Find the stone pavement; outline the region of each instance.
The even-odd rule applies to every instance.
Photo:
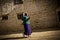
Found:
[[[50,31],[38,32],[33,32],[31,36],[32,37],[27,38],[23,38],[22,33],[16,34],[3,35],[0,36],[0,40],[60,40],[60,30],[56,30],[54,31]]]

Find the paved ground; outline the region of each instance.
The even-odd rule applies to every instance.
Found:
[[[0,36],[0,40],[60,40],[60,30],[56,30],[54,31],[50,31],[38,32],[33,32],[31,36],[32,37],[27,38],[23,38],[22,33],[16,34],[3,35]]]

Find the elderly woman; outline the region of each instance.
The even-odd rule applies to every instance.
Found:
[[[30,25],[30,20],[28,19],[30,19],[27,14],[28,13],[24,13],[23,15],[23,19],[24,27],[24,37],[29,37],[31,35],[32,31]]]

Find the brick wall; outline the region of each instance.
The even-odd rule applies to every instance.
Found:
[[[53,27],[57,27],[57,19],[58,21],[56,14],[56,9],[57,5],[56,1],[52,0],[24,0],[23,3],[23,4],[14,5],[12,2],[13,6],[12,5],[13,10],[9,13],[8,18],[8,20],[0,20],[0,27],[1,25],[0,29],[1,27],[0,31],[3,31],[1,30],[9,32],[9,31],[12,32],[10,31],[16,32],[14,31],[19,32],[22,30],[23,30],[23,23],[22,25],[23,21],[22,20],[18,20],[17,15],[19,13],[23,12],[27,12],[29,15],[31,19],[30,18],[31,24],[32,29],[37,29],[44,28]],[[1,14],[1,13],[0,12],[0,14]],[[1,18],[1,17],[0,16],[0,18]]]

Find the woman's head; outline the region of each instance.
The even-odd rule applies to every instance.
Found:
[[[27,13],[25,13],[25,16],[27,16]]]

